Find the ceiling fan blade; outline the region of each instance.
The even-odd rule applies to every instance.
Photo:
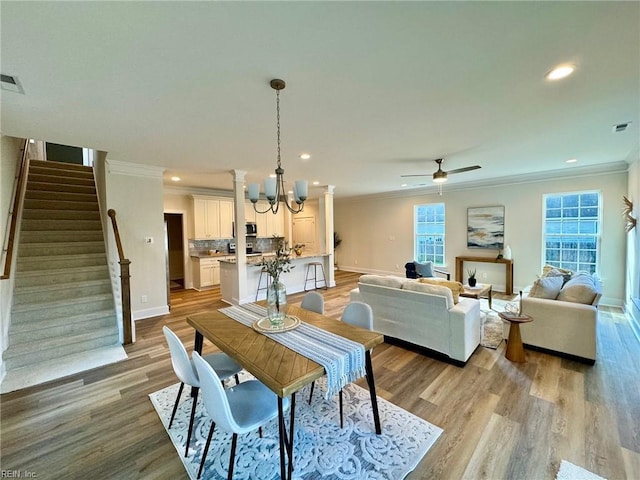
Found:
[[[418,177],[431,176],[431,174],[411,174],[407,175],[401,175],[401,177]]]
[[[460,173],[473,170],[479,169],[482,167],[478,165],[474,165],[476,166],[472,166],[460,168],[458,169],[449,170],[445,173],[451,174]]]

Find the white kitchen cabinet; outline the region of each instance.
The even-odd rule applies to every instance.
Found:
[[[247,223],[256,223],[256,217],[257,215],[254,209],[253,204],[252,202],[248,201],[246,202],[245,203],[245,219]]]
[[[193,283],[196,290],[200,291],[220,284],[220,265],[219,260],[229,258],[227,257],[217,257],[213,258],[193,258],[193,265],[194,279]]]
[[[284,215],[283,208],[287,208],[285,206],[281,205],[276,215],[274,215],[270,210],[263,214],[256,214],[256,220],[258,235],[258,237],[266,238],[275,236],[284,237]],[[268,209],[269,205],[268,201],[259,201],[257,206],[260,211],[264,211]]]
[[[195,239],[207,239],[228,238],[232,238],[233,214],[233,201],[225,199],[218,199],[210,197],[193,196],[193,206],[194,228]]]

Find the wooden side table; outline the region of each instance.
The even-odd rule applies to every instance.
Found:
[[[492,309],[492,284],[477,284],[476,287],[470,287],[467,285],[463,285],[464,291],[459,296],[478,299],[483,298],[488,298],[489,309]]]
[[[526,362],[523,345],[520,332],[520,324],[534,321],[531,316],[523,314],[512,314],[508,312],[499,312],[498,314],[500,318],[510,322],[510,327],[507,347],[505,353],[505,357],[511,361],[521,363]]]

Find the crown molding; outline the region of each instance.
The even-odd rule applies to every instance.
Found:
[[[162,167],[152,166],[107,159],[105,160],[108,173],[149,178],[153,178],[162,179],[165,168]]]
[[[196,187],[167,186],[166,183],[163,187],[163,193],[167,194],[182,195],[201,195],[208,196],[225,197],[234,198],[233,191],[229,190],[213,189],[204,188],[200,187]]]

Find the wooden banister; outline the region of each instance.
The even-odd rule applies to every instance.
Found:
[[[120,237],[116,219],[116,213],[114,209],[110,209],[106,212],[111,219],[119,258],[121,285],[122,313],[123,317],[123,334],[124,344],[129,344],[133,343],[132,338],[132,331],[130,285],[130,275],[129,268],[131,261],[125,258]]]
[[[3,273],[1,279],[6,279],[10,278],[17,225],[18,216],[22,206],[22,200],[24,196],[24,189],[26,185],[26,177],[28,170],[28,153],[29,139],[25,139],[22,154],[19,159],[14,182],[14,192],[12,201],[12,205],[9,211],[9,216],[7,220],[9,225],[7,230],[6,245],[3,251],[5,260]]]

